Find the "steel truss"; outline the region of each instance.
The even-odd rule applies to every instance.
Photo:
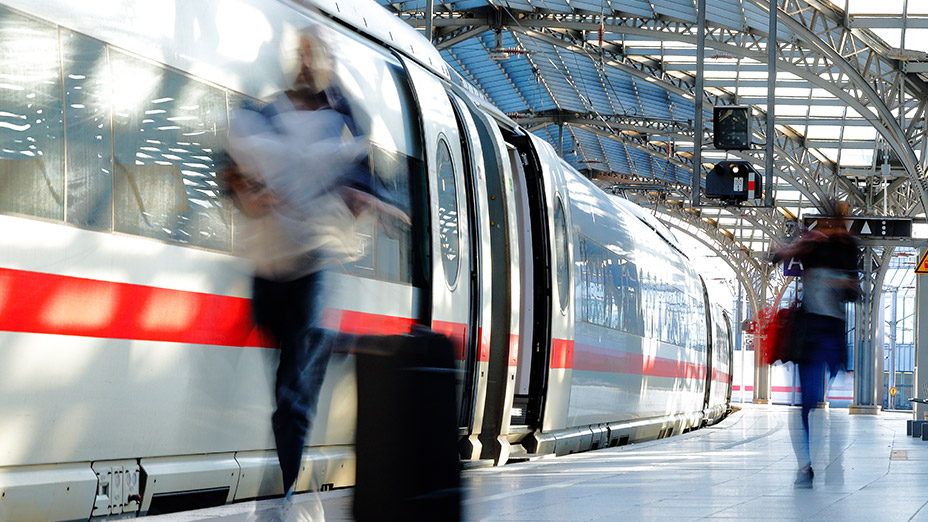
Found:
[[[850,200],[854,208],[870,214],[884,212],[888,215],[915,215],[928,209],[928,177],[925,172],[928,125],[928,86],[915,75],[904,74],[897,61],[886,57],[887,49],[869,30],[851,27],[844,13],[819,0],[775,0],[779,23],[793,35],[776,43],[776,67],[826,91],[866,120],[880,134],[874,145],[878,156],[883,150],[890,151],[906,173],[885,186],[879,176],[850,177],[840,174],[837,165],[809,147],[806,138],[791,125],[777,124],[775,160],[776,174],[799,191],[811,204],[821,208],[825,198],[832,195]],[[530,50],[535,40],[583,55],[692,100],[696,83],[693,74],[673,74],[660,57],[645,58],[631,53],[633,46],[623,45],[621,38],[632,37],[697,44],[696,22],[659,17],[646,17],[610,10],[601,14],[581,11],[559,12],[543,9],[522,11],[488,6],[470,10],[437,13],[435,42],[441,50],[490,30],[508,30],[520,45]],[[623,115],[524,115],[523,121],[530,129],[553,123],[584,129],[645,151],[693,172],[692,157],[647,139],[654,136],[691,140],[694,132],[679,123],[664,124]],[[704,45],[721,53],[766,63],[768,41],[764,27],[731,28],[707,23]],[[783,237],[786,226],[776,209],[733,209],[733,213],[747,211],[770,238]],[[705,90],[705,106],[737,103],[734,84],[730,89]],[[687,226],[697,226],[726,246],[731,240],[713,233],[710,220],[687,217]],[[397,10],[412,26],[425,26],[424,10]],[[748,289],[758,280],[769,280],[769,270],[749,264],[758,274],[741,280]],[[765,141],[765,113],[754,110],[756,140]],[[762,165],[764,153],[754,149],[739,155]],[[607,37],[602,47],[591,43],[602,22]],[[766,0],[742,0],[765,11],[772,5]],[[674,207],[667,207],[663,215],[675,215]],[[921,164],[914,151],[917,147],[923,152]],[[751,253],[751,258],[763,257],[764,253]]]

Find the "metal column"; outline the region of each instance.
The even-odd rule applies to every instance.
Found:
[[[431,42],[433,42],[433,36],[434,32],[433,28],[434,16],[434,0],[427,0],[426,3],[426,15],[425,13],[426,21],[425,33],[424,36]]]
[[[888,383],[887,390],[896,386],[895,378],[896,374],[896,363],[897,357],[896,353],[897,317],[897,304],[898,288],[891,288],[891,295],[892,301],[890,311],[890,353],[888,379]],[[888,409],[892,410],[896,409],[895,397],[891,395],[888,398]]]
[[[706,8],[706,0],[697,0],[697,41],[695,103],[693,172],[692,187],[692,207],[698,207],[700,203],[702,164],[701,154],[704,131],[703,125],[704,77]]]
[[[913,390],[915,398],[928,399],[928,275],[916,275],[915,319],[916,337],[915,372]],[[928,420],[928,404],[913,402],[913,415],[915,420]],[[919,260],[924,253],[925,249],[919,249]]]
[[[742,286],[740,278],[738,280],[738,289],[735,313],[734,327],[735,345],[740,350],[741,364],[741,369],[739,399],[740,403],[744,404],[744,398],[746,390],[747,384],[745,377],[745,362],[746,364],[745,352],[746,352],[743,340],[743,334],[741,325],[743,321],[742,317],[743,305]],[[732,368],[735,366],[732,362]]]
[[[863,254],[863,297],[857,308],[857,326],[855,330],[854,373],[854,403],[849,406],[849,414],[877,414],[881,411],[880,391],[882,376],[882,350],[877,353],[877,339],[881,338],[878,331],[882,326],[880,322],[880,289],[874,286],[873,247],[865,247]]]
[[[775,121],[775,91],[777,71],[776,63],[777,37],[777,15],[778,9],[776,3],[771,1],[769,6],[768,35],[768,86],[767,99],[765,163],[764,194],[764,207],[773,207],[774,202],[773,185]]]
[[[771,387],[770,378],[771,370],[770,365],[762,363],[762,352],[755,345],[754,358],[755,356],[754,377],[753,403],[758,404],[769,404],[771,396]],[[759,306],[764,307],[768,306],[767,299],[767,289],[769,277],[769,272],[765,272],[762,281],[758,302]],[[755,309],[754,316],[759,315],[759,311]]]

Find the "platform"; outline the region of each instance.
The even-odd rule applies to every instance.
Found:
[[[846,409],[816,410],[812,426],[822,435],[813,451],[814,489],[793,488],[797,465],[789,434],[797,426],[798,408],[748,405],[718,425],[663,440],[560,457],[466,471],[464,477],[467,488],[464,521],[543,521],[700,520],[721,519],[742,520],[901,521],[928,520],[928,443],[905,436],[908,413],[883,413],[877,416],[849,415]],[[253,502],[206,510],[146,518],[146,522],[184,522],[208,520],[249,520],[248,513],[267,508],[265,504]],[[328,522],[350,521],[351,489],[321,493]],[[296,502],[313,502],[313,494],[300,495]]]

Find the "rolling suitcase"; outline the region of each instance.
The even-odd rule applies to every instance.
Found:
[[[355,349],[358,397],[356,444],[356,483],[353,508],[356,521],[426,521],[455,522],[460,520],[460,466],[457,447],[458,434],[454,353],[448,337],[415,326],[409,335],[366,336],[359,339]]]

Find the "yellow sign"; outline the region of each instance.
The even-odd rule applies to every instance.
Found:
[[[895,396],[897,393],[897,388],[895,387],[891,387],[889,391],[889,392],[891,396]]]
[[[915,273],[920,274],[928,274],[928,249],[924,254],[923,254],[915,267]]]

